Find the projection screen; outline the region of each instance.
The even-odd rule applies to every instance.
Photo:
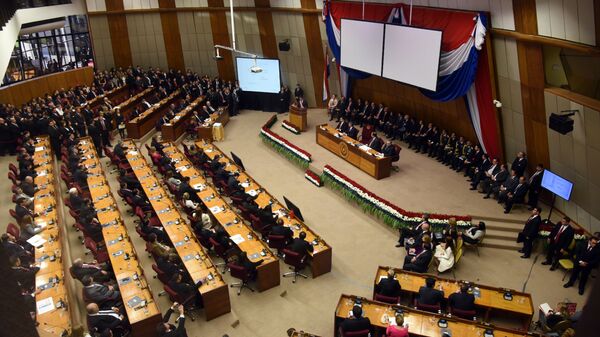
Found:
[[[341,19],[341,58],[340,63],[342,66],[362,71],[374,75],[381,76],[384,33],[384,24],[364,21],[345,19]]]

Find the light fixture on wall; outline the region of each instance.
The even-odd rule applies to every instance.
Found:
[[[502,107],[502,103],[499,101],[495,99],[494,98],[493,103],[496,108],[500,108]]]
[[[228,50],[235,54],[243,55],[249,57],[254,58],[254,65],[249,70],[254,73],[258,73],[262,72],[262,68],[257,65],[256,60],[259,56],[255,54],[243,51],[236,49],[236,42],[235,25],[233,7],[233,0],[230,0],[229,3],[230,15],[231,35],[232,47],[214,44],[215,52],[214,59],[218,61],[223,59],[223,56],[220,55],[220,49]]]

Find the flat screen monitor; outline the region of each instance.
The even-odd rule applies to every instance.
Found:
[[[293,211],[295,216],[302,221],[304,221],[304,220],[301,213],[299,208],[294,204],[290,201],[284,196],[285,197],[283,197],[287,207],[289,210]]]
[[[433,91],[436,90],[437,84],[441,51],[442,31],[414,27],[389,24],[385,24],[385,39],[383,55],[382,77],[386,78]]]
[[[341,19],[341,25],[340,42],[341,48],[340,63],[342,66],[362,71],[377,76],[381,76],[384,33],[384,24],[380,23],[347,19]]]
[[[232,152],[230,152],[233,160],[239,168],[240,167],[244,172],[245,170],[244,166],[240,158]]]
[[[236,60],[237,76],[241,89],[248,92],[275,93],[279,93],[281,87],[280,72],[280,63],[279,59],[270,59],[237,57]],[[260,72],[252,71],[257,65],[261,70]]]
[[[541,186],[551,192],[567,201],[569,200],[572,192],[573,187],[573,183],[549,170],[545,169],[543,173],[542,179]]]

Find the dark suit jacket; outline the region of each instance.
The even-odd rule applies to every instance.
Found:
[[[304,240],[299,238],[295,238],[292,242],[290,246],[287,248],[289,249],[300,254],[306,254],[313,251],[313,246],[308,242]]]
[[[550,244],[554,246],[557,250],[562,249],[567,249],[574,237],[574,229],[569,225],[562,233],[555,243],[555,238],[561,226],[559,223],[551,231],[549,236],[550,240]]]
[[[522,230],[523,235],[531,239],[535,238],[537,235],[542,221],[540,216],[538,215],[534,217],[530,217],[525,224],[523,231]]]
[[[98,314],[94,315],[88,315],[87,320],[89,329],[94,328],[99,332],[101,332],[107,329],[113,329],[117,327],[123,323],[122,320],[110,314],[110,312],[115,313],[111,310],[100,310]]]
[[[273,235],[280,235],[285,237],[287,242],[291,241],[293,236],[293,231],[288,227],[276,225],[272,227],[270,234]]]
[[[430,305],[436,305],[440,303],[444,299],[444,295],[442,291],[424,286],[423,286],[419,289],[418,302],[420,303]]]
[[[589,264],[585,268],[591,269],[597,267],[600,262],[600,245],[596,245],[595,247],[590,250],[588,250],[589,241],[585,241],[587,242],[582,242],[578,244],[575,250],[575,260],[576,265],[580,261],[586,262]]]
[[[524,198],[528,191],[528,186],[525,182],[525,184],[517,185],[513,193],[513,200],[516,202],[523,202]]]
[[[454,293],[449,296],[448,302],[450,307],[462,310],[475,310],[475,303],[474,305],[475,298],[473,294],[465,293]]]
[[[415,271],[423,273],[427,271],[430,262],[433,256],[433,254],[430,250],[426,250],[417,255],[415,262],[413,263],[416,267]]]
[[[81,281],[82,280],[84,276],[88,275],[94,278],[95,278],[95,276],[101,273],[102,269],[97,267],[89,266],[91,267],[79,267],[71,266],[70,269],[71,274],[77,279]]]
[[[185,318],[178,317],[178,323],[177,327],[171,324],[171,331],[163,334],[159,337],[187,337],[187,334],[185,328]],[[173,312],[173,310],[169,309],[165,314],[163,321],[165,323],[169,321],[170,317]]]
[[[376,151],[381,151],[382,142],[380,138],[378,137],[376,137],[371,140],[368,145],[369,147]]]
[[[382,279],[375,287],[375,292],[381,295],[387,296],[394,297],[400,296],[401,288],[400,284],[398,280],[387,277]]]
[[[357,140],[358,132],[359,132],[357,128],[353,126],[349,128],[348,127],[347,133],[346,131],[347,136],[353,139]]]
[[[344,320],[341,324],[341,329],[345,332],[355,331],[370,330],[371,328],[371,324],[369,318],[365,317],[362,317],[357,319],[355,318],[348,318]]]
[[[108,300],[116,300],[120,298],[120,293],[114,290],[110,290],[107,286],[96,283],[92,284],[92,285],[84,287],[83,290],[86,298],[93,302],[100,303],[104,302]]]
[[[513,162],[511,166],[511,169],[516,171],[517,172],[517,176],[521,176],[524,174],[525,170],[527,167],[527,159],[525,158],[521,158],[519,161],[519,158],[516,158]]]

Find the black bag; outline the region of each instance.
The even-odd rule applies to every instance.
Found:
[[[521,243],[525,241],[525,237],[523,233],[524,232],[519,232],[518,234],[517,241],[515,242],[520,243]]]

